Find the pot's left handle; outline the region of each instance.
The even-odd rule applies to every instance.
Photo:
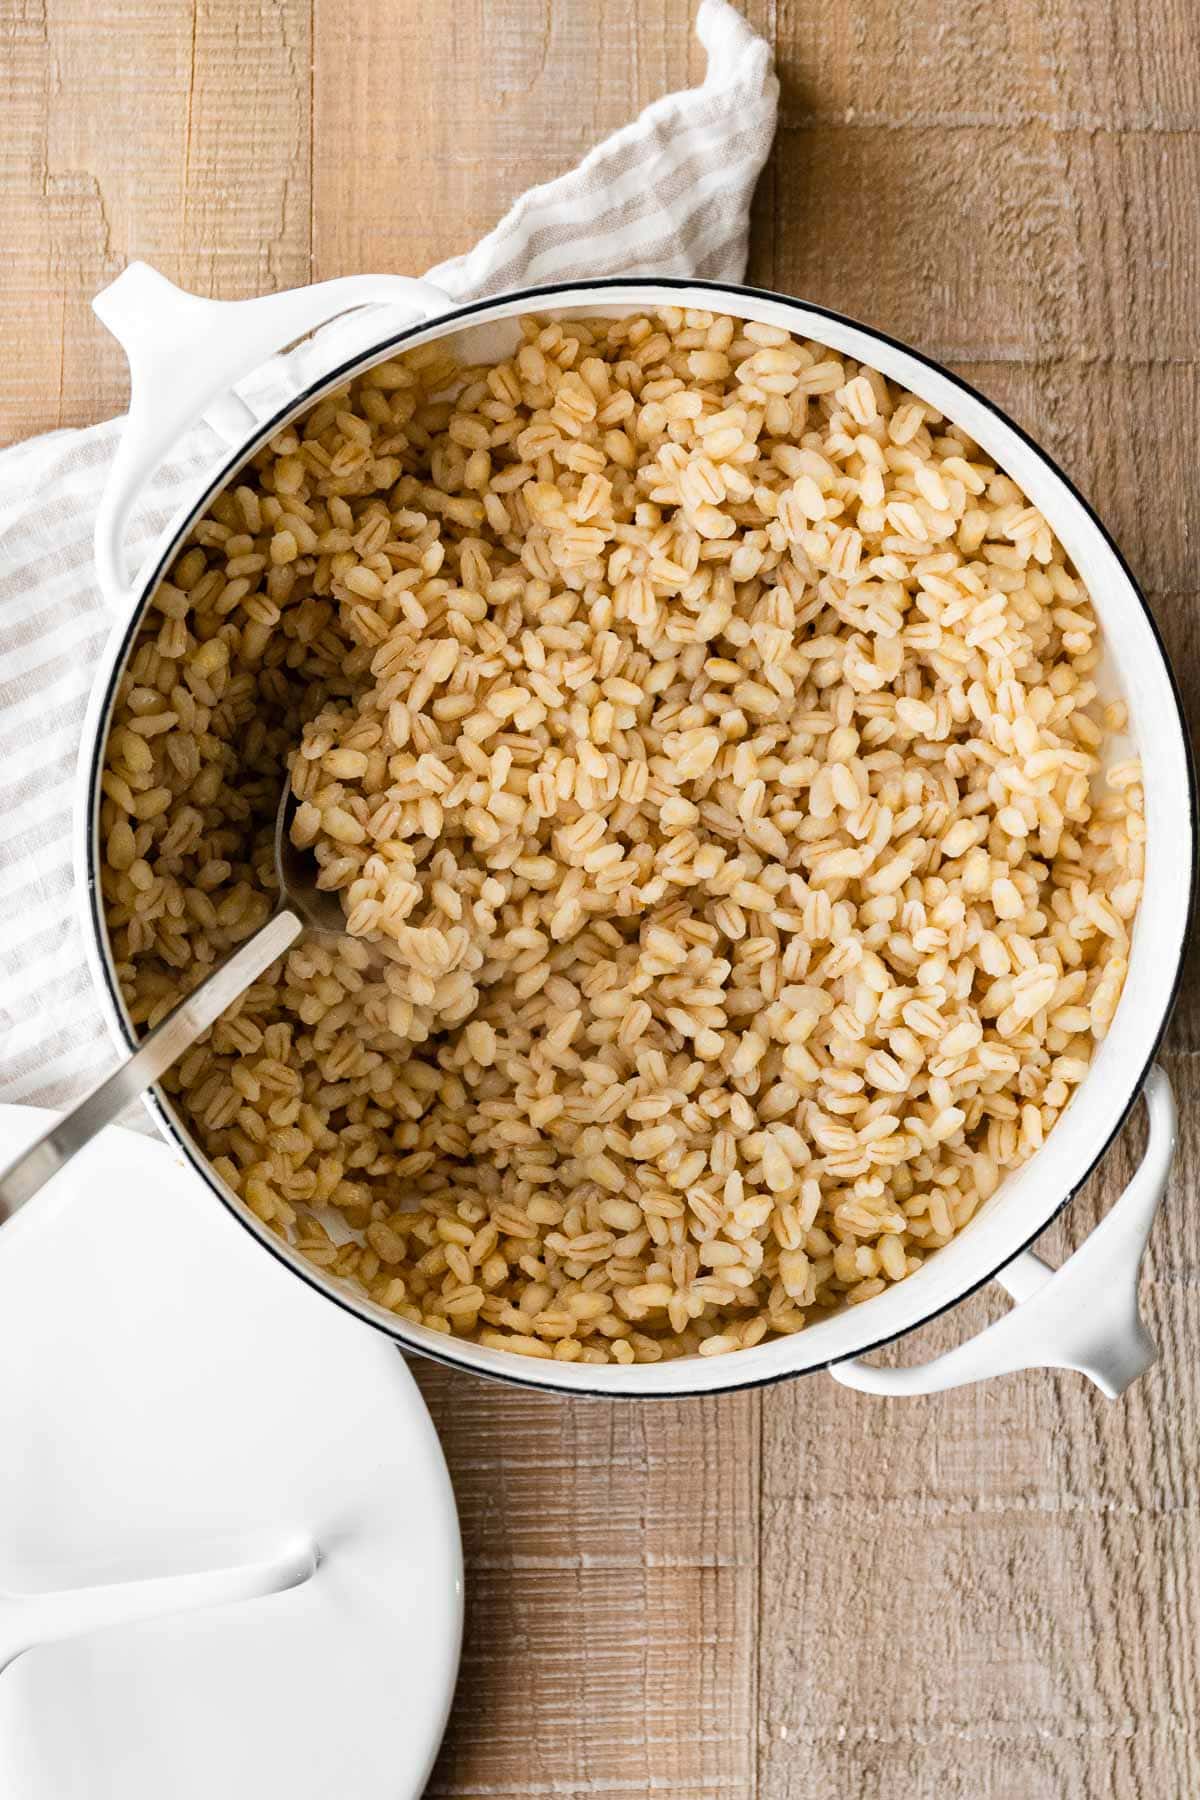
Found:
[[[830,1365],[829,1373],[843,1385],[873,1394],[907,1396],[934,1393],[998,1375],[1040,1367],[1074,1370],[1087,1376],[1110,1399],[1117,1397],[1156,1360],[1157,1349],[1139,1317],[1137,1292],[1142,1254],[1167,1181],[1177,1141],[1177,1115],[1169,1079],[1160,1067],[1153,1068],[1143,1091],[1149,1115],[1149,1140],[1143,1160],[1127,1188],[1078,1250],[1056,1272],[1030,1251],[1022,1253],[995,1278],[1017,1303],[1005,1316],[967,1342],[930,1362],[904,1368],[876,1368],[858,1359]]]
[[[371,275],[348,277],[244,301],[214,301],[182,291],[147,264],[135,262],[93,300],[93,310],[123,346],[130,366],[131,394],[127,420],[100,504],[95,527],[95,561],[101,588],[111,605],[121,606],[131,589],[124,544],[126,526],[137,494],[185,431],[204,417],[231,443],[251,436],[258,421],[233,387],[270,356],[345,312],[377,302],[401,308],[410,322],[450,311],[455,302],[430,283],[401,276]]]

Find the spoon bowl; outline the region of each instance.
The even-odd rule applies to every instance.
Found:
[[[299,804],[289,782],[285,781],[276,812],[274,832],[274,863],[279,895],[279,909],[290,908],[301,915],[305,926],[313,932],[325,936],[341,936],[345,931],[345,916],[338,893],[319,887],[319,873],[315,859],[309,852],[294,845],[291,838],[291,826]]]

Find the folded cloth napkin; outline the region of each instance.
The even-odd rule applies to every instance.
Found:
[[[72,1102],[97,1081],[113,1060],[84,953],[74,888],[70,840],[76,758],[87,697],[111,618],[93,577],[91,539],[96,507],[123,425],[116,420],[87,429],[59,431],[0,453],[0,1099],[52,1105]],[[546,281],[624,274],[691,276],[737,281],[745,273],[751,194],[774,137],[778,89],[769,49],[726,0],[703,0],[695,27],[709,58],[703,86],[662,98],[594,150],[572,171],[525,194],[473,251],[428,271],[430,280],[457,299],[480,297]],[[130,527],[130,545],[145,544],[179,506],[215,441],[200,432],[158,473]]]

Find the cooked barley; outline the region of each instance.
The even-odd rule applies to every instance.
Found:
[[[211,508],[159,590],[121,684],[103,782],[104,901],[132,1019],[145,1028],[272,908],[271,815],[287,769],[299,801],[295,828],[348,915],[342,944],[301,942],[239,1001],[167,1080],[222,1178],[308,1257],[403,1318],[526,1356],[593,1363],[734,1352],[908,1278],[1052,1129],[1117,1009],[1141,887],[1145,832],[1138,762],[1101,760],[1126,711],[1096,696],[1097,630],[1088,597],[1040,515],[959,429],[876,374],[769,327],[675,309],[618,321],[523,321],[520,349],[498,367],[457,368],[437,343],[375,368],[280,432]]]

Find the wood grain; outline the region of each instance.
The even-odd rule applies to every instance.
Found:
[[[895,132],[935,125],[951,131],[965,125],[1044,126],[1059,134],[1100,128],[1161,133],[1194,131],[1200,106],[1200,65],[1196,54],[1200,29],[1192,0],[1161,0],[1151,15],[1134,5],[1058,0],[1034,7],[1025,0],[883,0],[847,0],[816,10],[801,0],[778,0],[777,36],[780,58],[804,76],[803,92],[785,91],[784,126],[821,121],[853,126],[880,125]]]
[[[951,362],[1066,362],[1087,368],[1125,364],[1153,369],[1190,364],[1195,352],[1191,299],[1199,272],[1196,241],[1171,223],[1173,206],[1200,183],[1200,144],[1194,136],[1087,132],[966,124],[951,134],[942,127],[816,124],[783,131],[777,150],[776,250],[790,290],[856,315]],[[829,207],[831,183],[841,202]]]
[[[0,337],[8,351],[0,417],[0,443],[62,425],[87,423],[121,410],[127,390],[123,356],[90,312],[90,298],[130,260],[140,256],[194,290],[231,298],[310,278],[310,14],[308,0],[107,0],[58,5],[51,0],[0,0],[0,208],[7,238],[0,266]]]
[[[460,1509],[467,1569],[468,1627],[458,1704],[430,1795],[595,1792],[749,1795],[753,1793],[758,1561],[758,1406],[754,1395],[640,1407],[511,1393],[458,1374],[412,1364],[446,1448]]]
[[[652,0],[635,10],[616,4],[553,6],[546,0],[519,0],[500,6],[477,0],[447,7],[433,0],[402,6],[391,0],[369,0],[351,9],[334,0],[316,0],[314,254],[321,277],[378,267],[416,272],[463,251],[487,231],[525,189],[571,167],[598,138],[626,121],[652,98],[687,81],[689,0]]]
[[[925,1401],[887,1402],[849,1394],[819,1376],[758,1394],[640,1408],[529,1397],[424,1366],[416,1372],[445,1443],[462,1516],[470,1598],[462,1684],[431,1794],[440,1798],[727,1796],[740,1800],[1099,1800],[1193,1800],[1200,1791],[1200,1503],[1197,1338],[1200,1331],[1200,958],[1167,1040],[1184,1128],[1176,1176],[1148,1258],[1142,1298],[1162,1362],[1115,1407],[1074,1377],[1033,1374]],[[1045,443],[1101,511],[1146,589],[1200,726],[1200,608],[1194,471],[1200,464],[1200,10],[1193,0],[750,0],[745,11],[776,46],[783,87],[781,136],[755,201],[751,277],[866,319],[949,361]],[[0,202],[8,232],[0,275],[0,328],[9,351],[0,440],[114,411],[125,395],[121,361],[86,309],[93,290],[137,254],[204,292],[235,294],[371,268],[415,272],[470,245],[529,183],[549,179],[649,100],[702,74],[687,0],[465,0],[452,8],[431,0],[0,0]],[[1098,1176],[1046,1236],[1052,1260],[1076,1244],[1129,1177],[1142,1129],[1135,1118]],[[984,1293],[889,1353],[900,1361],[935,1354],[997,1314],[1003,1301]]]

